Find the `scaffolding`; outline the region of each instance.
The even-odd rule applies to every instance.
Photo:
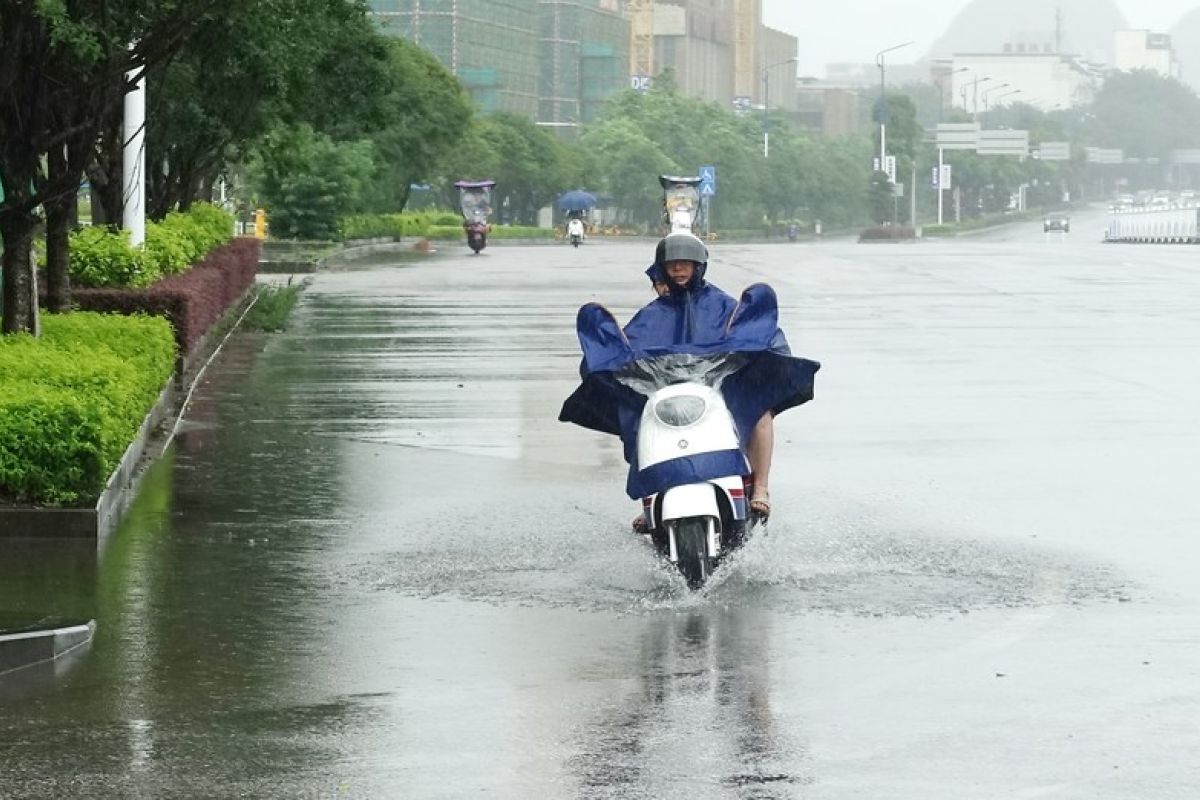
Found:
[[[461,81],[480,109],[486,112],[507,111],[533,118],[538,112],[539,77],[538,62],[538,0],[370,0],[372,16],[378,20],[385,32],[408,39],[427,49]]]
[[[540,97],[538,120],[545,123],[576,124],[593,120],[606,100],[627,85],[623,67],[627,64],[629,41],[629,22],[610,4],[592,0],[541,0]]]

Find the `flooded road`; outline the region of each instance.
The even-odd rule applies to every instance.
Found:
[[[1200,781],[1200,663],[1196,467],[1200,428],[1194,355],[1200,345],[1200,273],[1193,248],[1100,246],[1080,222],[1071,237],[1043,237],[1040,224],[967,240],[904,245],[717,245],[708,277],[729,292],[763,279],[779,291],[783,324],[796,352],[823,361],[815,401],[778,419],[771,535],[752,541],[702,593],[691,593],[627,528],[636,507],[623,496],[624,468],[617,442],[554,421],[578,374],[573,314],[583,301],[601,300],[624,320],[652,296],[642,273],[653,245],[590,242],[585,248],[493,246],[477,259],[455,248],[420,261],[380,258],[316,276],[285,335],[236,338],[205,378],[171,455],[154,468],[128,521],[100,547],[0,543],[0,627],[96,618],[94,646],[53,667],[0,676],[0,797],[695,798],[1192,798]]]

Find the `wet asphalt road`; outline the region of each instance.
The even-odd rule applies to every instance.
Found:
[[[96,617],[100,629],[91,651],[54,669],[0,677],[0,797],[823,798],[1194,798],[1200,789],[1200,620],[1199,469],[1200,249],[1101,245],[1080,216],[1070,236],[1043,237],[1038,223],[958,241],[866,246],[842,243],[715,247],[710,279],[731,292],[760,279],[775,285],[794,351],[824,362],[814,402],[779,418],[770,537],[755,540],[703,593],[691,594],[626,528],[635,508],[622,494],[624,469],[616,443],[554,421],[577,373],[573,311],[594,298],[625,318],[651,296],[642,274],[653,245],[592,243],[580,249],[495,246],[476,259],[455,247],[422,261],[379,258],[315,278],[285,335],[237,338],[206,378],[174,454],[155,468],[129,521],[101,548],[0,544],[0,623]]]

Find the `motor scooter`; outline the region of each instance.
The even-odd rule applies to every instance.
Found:
[[[491,201],[491,193],[496,181],[459,181],[454,184],[460,195],[460,207],[464,219],[463,226],[469,248],[477,255],[486,247],[488,234],[491,228],[488,220],[492,210]]]
[[[477,221],[463,223],[466,232],[468,247],[477,255],[486,247],[487,241],[487,235],[491,227],[485,223]]]
[[[789,355],[777,324],[777,302],[771,288],[760,284],[746,290],[720,342],[642,349],[630,342],[610,312],[598,304],[586,304],[577,316],[577,331],[584,356],[582,384],[565,403],[558,419],[621,437],[629,470],[625,492],[642,503],[649,537],[657,552],[680,572],[690,588],[700,589],[727,555],[743,544],[756,526],[747,506],[746,479],[750,471],[744,448],[756,424],[767,411],[781,411],[811,399],[818,363]]]

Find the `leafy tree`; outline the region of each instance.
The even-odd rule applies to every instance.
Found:
[[[1110,75],[1096,97],[1091,112],[1094,116],[1090,138],[1094,143],[1105,147],[1122,148],[1129,157],[1166,159],[1174,149],[1200,147],[1200,98],[1188,87],[1177,81],[1146,70],[1130,72],[1116,72]]]
[[[361,211],[365,186],[374,171],[373,148],[369,141],[338,143],[327,135],[315,132],[307,125],[278,128],[266,137],[260,149],[255,168],[264,201],[272,213],[271,222],[273,233],[279,237],[328,241],[338,238],[338,221],[341,215]]]
[[[3,333],[35,329],[36,305],[28,256],[39,205],[77,191],[83,170],[80,154],[94,142],[106,112],[120,101],[125,92],[127,71],[163,63],[177,52],[186,36],[207,17],[230,10],[233,0],[199,0],[190,4],[149,0],[100,0],[80,1],[6,0],[0,27],[0,95],[6,99],[0,106],[0,178],[5,196],[0,205],[0,234],[3,238]],[[55,215],[56,226],[71,217],[69,213]],[[65,238],[52,236],[56,254]]]
[[[383,100],[385,124],[373,137],[377,154],[378,168],[372,183],[370,206],[377,211],[401,211],[407,204],[412,184],[429,178],[436,170],[440,162],[461,144],[472,115],[469,101],[460,84],[432,55],[405,40],[392,39],[388,49],[391,83],[391,90]]]

